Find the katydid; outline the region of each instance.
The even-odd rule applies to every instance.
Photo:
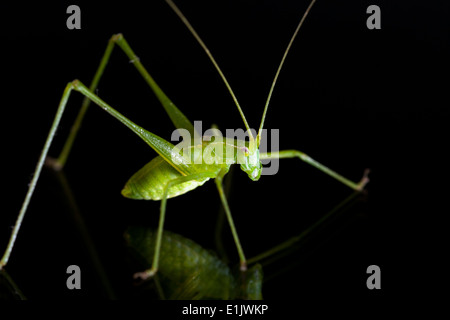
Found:
[[[352,182],[309,157],[305,153],[295,150],[276,151],[264,153],[259,150],[264,123],[272,93],[288,52],[298,32],[315,1],[311,2],[296,29],[288,45],[277,71],[267,98],[257,135],[253,134],[235,95],[219,67],[204,43],[184,16],[171,0],[165,0],[180,18],[203,48],[219,73],[234,101],[249,135],[249,141],[243,148],[238,140],[224,142],[222,147],[234,149],[233,157],[221,163],[190,163],[186,158],[178,157],[176,162],[173,158],[174,145],[131,121],[94,93],[115,45],[122,49],[158,98],[176,128],[186,130],[194,137],[196,133],[195,128],[187,118],[169,99],[156,83],[121,34],[114,35],[110,40],[95,76],[89,88],[77,80],[69,83],[63,93],[55,118],[44,146],[27,193],[5,252],[0,262],[0,270],[7,264],[22,222],[43,166],[46,161],[59,171],[64,167],[84,115],[91,101],[92,101],[121,122],[136,134],[156,151],[158,156],[131,177],[121,193],[126,197],[138,199],[161,200],[160,217],[155,244],[154,257],[151,269],[135,274],[136,278],[145,279],[152,276],[157,272],[166,210],[167,199],[184,194],[200,186],[210,179],[214,179],[226,214],[240,259],[240,270],[245,271],[247,267],[247,261],[236,230],[221,182],[232,164],[239,163],[243,171],[254,181],[260,178],[262,170],[261,160],[275,158],[298,158],[320,170],[355,190],[362,190],[368,181],[366,172],[360,182]],[[54,160],[48,160],[47,155],[72,90],[78,91],[86,97],[82,107],[60,156]],[[203,141],[190,147],[193,151],[202,153],[215,142]]]

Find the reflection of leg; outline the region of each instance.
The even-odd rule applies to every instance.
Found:
[[[221,171],[215,180],[222,203],[225,210],[230,227],[238,252],[240,260],[240,267],[241,271],[247,271],[247,264],[245,256],[234,224],[233,220],[223,188],[222,182],[224,176],[227,172]]]
[[[248,264],[259,263],[263,260],[284,251],[293,246],[293,245],[302,241],[307,237],[314,233],[317,229],[323,226],[331,217],[335,217],[347,211],[353,202],[357,199],[359,199],[355,197],[362,194],[358,192],[354,192],[338,204],[331,210],[310,226],[299,234],[293,237],[258,255],[248,259]]]
[[[294,158],[296,157],[320,170],[351,188],[357,191],[363,190],[365,186],[369,181],[368,175],[369,173],[369,169],[365,169],[362,179],[357,183],[353,182],[318,162],[313,159],[304,153],[296,150],[284,150],[284,151],[265,153],[260,153],[260,159],[286,158]]]
[[[159,262],[161,243],[164,226],[166,207],[167,198],[168,194],[168,190],[175,185],[178,184],[193,180],[201,180],[207,178],[214,178],[215,174],[207,172],[182,177],[174,179],[168,182],[165,187],[163,196],[161,200],[160,216],[156,238],[155,246],[154,255],[151,268],[142,272],[135,273],[133,278],[144,280],[155,275],[157,271],[159,266]]]

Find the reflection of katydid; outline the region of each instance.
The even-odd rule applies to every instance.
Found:
[[[212,252],[203,248],[198,244],[180,235],[168,231],[164,231],[159,262],[159,270],[155,282],[157,291],[160,299],[179,300],[218,299],[226,300],[233,299],[258,300],[262,299],[262,288],[263,278],[261,265],[257,264],[250,266],[246,273],[239,272],[238,276],[222,261]],[[154,254],[155,232],[150,228],[139,226],[137,227],[129,227],[125,235],[126,240],[130,250],[137,259],[144,266],[150,266]]]
[[[182,236],[165,230],[162,237],[161,252],[159,259],[159,270],[154,285],[160,299],[179,299],[183,300],[212,299],[230,299],[261,300],[263,296],[263,284],[267,279],[263,274],[263,266],[268,265],[279,259],[284,255],[304,244],[307,239],[334,218],[343,213],[355,202],[358,192],[354,192],[302,232],[279,244],[247,260],[249,268],[246,272],[234,272],[220,259],[213,252],[205,249],[193,241]],[[139,226],[130,226],[125,234],[126,241],[131,253],[142,266],[147,267],[151,265],[154,258],[155,240],[157,235],[151,228]]]
[[[56,169],[60,169],[64,166],[83,117],[91,100],[107,112],[123,123],[154,149],[159,155],[132,176],[123,189],[122,194],[126,197],[137,199],[161,200],[160,218],[158,227],[152,266],[149,270],[136,274],[135,277],[144,279],[154,275],[158,268],[159,259],[166,207],[167,198],[174,197],[185,193],[201,185],[211,178],[214,178],[218,189],[239,255],[241,270],[246,270],[247,262],[238,237],[222,186],[222,180],[232,164],[237,162],[237,156],[241,157],[239,162],[242,170],[248,174],[251,179],[255,181],[259,179],[262,171],[261,159],[282,158],[290,158],[297,157],[310,164],[355,190],[363,189],[368,180],[366,173],[359,183],[352,182],[312,159],[302,152],[290,150],[267,153],[259,153],[259,147],[264,121],[272,93],[277,79],[287,54],[304,20],[316,0],[312,0],[291,39],[279,66],[271,87],[265,106],[259,130],[256,137],[250,132],[250,128],[233,92],[217,64],[203,42],[183,15],[171,0],[165,0],[181,19],[203,48],[219,73],[230,93],[249,133],[249,139],[248,148],[240,149],[237,139],[232,145],[236,150],[232,159],[218,164],[193,164],[181,158],[176,161],[172,158],[174,145],[135,124],[122,115],[93,93],[97,87],[115,44],[123,50],[157,96],[176,128],[186,129],[194,137],[195,131],[193,125],[162,91],[145,69],[124,38],[121,34],[116,35],[111,38],[92,83],[89,89],[77,80],[68,84],[64,92],[53,123],[46,141],[16,223],[6,250],[0,262],[0,269],[7,263],[24,216],[46,158],[55,133],[72,90],[82,93],[85,97],[83,105],[59,158],[48,162]],[[210,143],[204,142],[190,148],[203,152]]]

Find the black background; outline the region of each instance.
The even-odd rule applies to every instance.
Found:
[[[406,1],[317,1],[288,56],[273,96],[265,128],[280,128],[280,148],[301,150],[353,180],[358,180],[365,168],[371,168],[371,181],[367,188],[368,194],[299,249],[265,269],[268,280],[263,290],[264,298],[275,300],[310,297],[338,299],[353,297],[364,299],[423,293],[423,285],[432,284],[440,277],[443,266],[435,260],[442,234],[437,230],[446,213],[439,200],[444,198],[445,167],[441,166],[447,146],[449,63],[449,4],[444,2]],[[222,129],[244,127],[225,87],[203,51],[164,1],[153,1],[144,5],[130,1],[105,4],[63,1],[57,4],[2,5],[1,77],[2,81],[1,120],[3,185],[0,221],[0,244],[5,246],[65,85],[76,78],[89,85],[111,34],[121,32],[161,87],[191,121],[202,120],[204,129],[215,123]],[[127,299],[139,297],[139,291],[131,283],[132,266],[128,260],[122,234],[129,224],[157,225],[159,202],[134,201],[121,197],[120,191],[127,179],[156,154],[115,119],[93,106],[89,112],[65,170],[90,236],[117,298]],[[293,31],[309,1],[178,1],[180,8],[206,43],[230,82],[252,127],[258,127],[270,85],[279,62]],[[44,171],[21,230],[7,270],[28,298],[107,298],[59,187],[49,171]],[[234,173],[230,204],[246,255],[250,257],[299,233],[351,194],[350,190],[303,163],[294,159],[281,161],[277,176],[264,176],[255,184],[237,169]],[[173,127],[156,99],[122,52],[116,48],[99,87],[98,95],[133,121],[169,140]],[[183,235],[214,251],[214,227],[220,203],[214,184],[210,181],[206,186],[168,202],[166,228]],[[81,102],[81,96],[74,92],[50,153],[53,157],[58,154]],[[68,291],[65,285],[67,265],[78,264],[82,271],[82,291]],[[372,292],[366,288],[366,268],[373,264],[380,266],[382,273],[382,290]],[[368,30],[366,8],[372,4],[380,5],[382,15],[382,30]],[[68,30],[66,9],[72,3],[81,7],[81,30]],[[224,241],[233,262],[238,260],[227,227]]]

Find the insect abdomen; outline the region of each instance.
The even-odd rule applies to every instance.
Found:
[[[129,179],[122,191],[122,195],[128,198],[136,199],[155,200],[161,200],[165,187],[168,182],[177,178],[182,177],[182,174],[165,161],[162,157],[158,156],[149,162]],[[196,188],[204,184],[210,178],[206,178],[199,181],[193,180],[175,185],[168,190],[168,198],[174,197],[183,194]]]

